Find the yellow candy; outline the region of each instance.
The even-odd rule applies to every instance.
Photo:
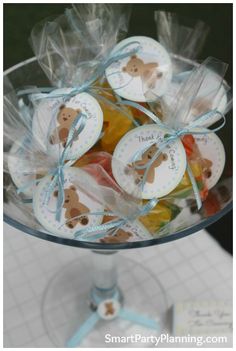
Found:
[[[178,185],[169,195],[170,197],[177,198],[186,198],[192,190],[192,188],[190,180],[188,175],[186,171],[181,181]]]
[[[187,186],[191,185],[191,183],[187,172],[185,172],[183,177],[181,181],[177,187],[177,188],[179,187],[183,188]]]
[[[100,141],[101,146],[103,151],[108,151],[106,152],[112,153],[120,139],[133,127],[133,123],[126,115],[107,104],[99,102],[103,111],[104,120],[103,129],[103,135]]]
[[[190,161],[190,166],[193,174],[195,178],[202,176],[202,168],[200,163],[196,161]]]
[[[198,161],[192,161],[188,164],[190,164],[191,170],[195,178],[197,178],[201,176],[202,174],[202,168]],[[191,186],[191,183],[187,172],[185,172],[183,177],[181,181],[175,189],[174,191],[178,190]]]
[[[103,125],[103,135],[98,144],[101,151],[105,151],[112,154],[116,146],[119,141],[130,129],[134,127],[132,121],[128,118],[126,114],[119,110],[114,107],[105,101],[99,98],[99,103],[102,109],[104,122]],[[98,81],[97,84],[104,88],[108,90],[100,91],[100,95],[107,100],[111,101],[112,103],[116,103],[117,100],[111,89],[109,90],[110,87],[107,81],[105,81],[100,84]],[[131,116],[133,118],[133,114],[130,109],[132,108],[124,107]]]
[[[187,172],[186,171],[181,181],[178,185],[169,195],[170,197],[181,198],[185,198],[190,195],[193,191],[191,182]],[[203,174],[203,170],[201,164],[196,160],[190,160],[189,163],[191,170],[196,181],[198,186],[199,190],[202,191],[204,187],[203,179],[202,178]],[[202,195],[202,199],[204,198]]]
[[[160,229],[163,226],[170,222],[172,218],[172,213],[171,209],[167,207],[164,203],[158,203],[148,214],[139,218],[140,222],[152,233],[154,233]]]

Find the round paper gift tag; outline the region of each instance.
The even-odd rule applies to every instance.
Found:
[[[129,132],[121,139],[116,148],[113,155],[112,164],[113,175],[120,186],[128,193],[133,194],[137,185],[140,187],[143,182],[143,178],[145,169],[144,167],[153,157],[158,150],[159,146],[163,143],[164,137],[168,134],[167,130],[162,129],[156,125],[151,124],[136,128]],[[152,164],[147,174],[146,181],[141,191],[140,192],[143,199],[150,199],[154,197],[161,197],[166,195],[172,191],[178,184],[181,180],[186,168],[186,154],[181,141],[176,140],[167,145],[166,147]],[[138,159],[134,161],[134,157],[140,150],[143,150],[142,156]]]
[[[225,152],[224,147],[221,141],[218,136],[214,132],[206,135],[200,135],[194,136],[196,142],[203,159],[202,160],[202,167],[204,171],[204,174],[206,178],[206,183],[209,190],[216,185],[220,178],[224,169],[225,161]]]
[[[119,301],[115,299],[108,299],[101,301],[98,306],[97,312],[100,318],[106,320],[111,320],[117,317],[119,313],[121,307]]]
[[[8,168],[12,179],[18,189],[22,189],[22,193],[27,196],[32,197],[33,190],[35,186],[33,182],[35,180],[35,176],[33,173],[33,169],[32,164],[29,158],[29,154],[27,152],[27,148],[30,148],[30,140],[26,138],[21,138],[14,143],[9,153],[8,158]]]
[[[129,52],[133,49],[139,47],[137,53],[117,61],[110,65],[106,70],[106,77],[113,90],[122,97],[133,101],[144,102],[148,100],[145,96],[145,91],[150,90],[158,96],[162,96],[165,92],[171,79],[172,75],[171,60],[169,55],[162,45],[158,42],[151,38],[142,36],[134,36],[121,41],[113,50],[112,54],[116,53],[116,54]]]
[[[86,191],[83,191],[76,186],[78,183],[78,179],[85,179],[86,176],[87,183],[95,187],[96,183],[94,179],[85,172],[78,168],[71,167],[64,170],[64,175],[65,179],[64,186],[64,203],[62,208],[60,222],[57,222],[55,212],[57,202],[58,190],[53,191],[48,204],[45,204],[45,195],[49,187],[52,180],[50,176],[45,177],[41,180],[36,189],[33,198],[33,206],[36,218],[47,230],[56,235],[67,238],[73,239],[76,231],[90,227],[95,225],[99,225],[102,221],[103,215],[89,215],[89,213],[96,212],[100,212],[104,210],[103,206],[96,202],[94,198],[92,199]]]
[[[63,102],[63,98],[46,98],[41,101],[35,110],[33,121],[33,133],[36,139],[41,141],[47,148],[48,153],[58,159],[59,155],[63,152],[67,139],[69,131],[76,117],[81,113],[86,115],[85,121],[79,120],[76,126],[77,130],[82,123],[84,123],[84,127],[72,144],[67,154],[67,159],[77,159],[90,149],[95,144],[99,137],[103,126],[103,112],[97,100],[87,93],[80,93],[70,98],[70,101]],[[56,94],[69,93],[72,89],[67,88],[65,89],[58,89],[53,92]]]

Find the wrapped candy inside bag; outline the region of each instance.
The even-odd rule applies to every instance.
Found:
[[[101,68],[115,44],[124,37],[128,29],[129,16],[130,14],[126,6],[124,11],[123,5],[97,4],[90,6],[83,4],[78,5],[74,4],[72,8],[66,10],[64,14],[54,18],[47,18],[34,26],[31,32],[30,40],[32,48],[39,63],[52,84],[58,87],[78,87],[84,84],[90,83],[91,75],[97,73]]]
[[[161,197],[165,196],[181,198],[193,195],[198,202],[198,207],[201,208],[201,201],[206,199],[208,192],[218,181],[224,169],[225,155],[223,144],[214,132],[222,128],[226,119],[220,110],[221,102],[226,97],[218,94],[224,90],[223,79],[226,68],[225,64],[213,58],[208,58],[199,66],[193,69],[181,84],[177,93],[170,90],[167,100],[166,95],[159,97],[151,89],[146,93],[150,108],[149,110],[138,104],[128,101],[122,102],[126,105],[135,107],[150,117],[151,124],[135,128],[122,139],[115,150],[114,155],[123,161],[131,159],[135,162],[127,162],[130,170],[135,169],[139,176],[137,180],[142,188],[142,199],[150,199],[154,196]],[[197,113],[194,109],[195,102],[199,95],[215,102],[214,108],[207,105],[202,105],[201,111]],[[210,86],[211,78],[210,69],[218,74],[216,83],[207,91],[207,95],[203,95],[202,87],[205,85]],[[114,175],[119,184],[122,185],[122,178],[119,173],[115,171]],[[210,130],[206,126],[214,125],[220,120],[219,125]],[[232,101],[226,101],[225,108],[226,110]],[[161,106],[161,118],[158,117]],[[128,151],[123,147],[127,145]],[[146,80],[142,83],[146,86]]]
[[[129,12],[123,12],[122,5],[94,4],[90,5],[75,5],[63,15],[36,25],[31,34],[31,43],[39,63],[51,83],[51,87],[23,87],[15,92],[8,81],[8,90],[4,97],[4,144],[5,148],[4,169],[14,184],[7,189],[20,213],[26,208],[29,218],[36,219],[34,226],[56,236],[70,239],[113,244],[154,239],[163,233],[163,229],[175,220],[183,208],[187,208],[190,200],[196,200],[198,209],[207,198],[209,190],[218,182],[224,167],[225,157],[223,144],[215,133],[225,122],[224,114],[229,110],[231,103],[228,86],[223,83],[226,65],[211,57],[190,71],[182,72],[183,66],[176,71],[173,61],[173,54],[181,55],[182,49],[178,46],[183,28],[175,23],[176,17],[161,13],[157,14],[160,43],[151,38],[140,36],[123,39],[128,27]],[[206,34],[204,25],[187,32],[186,42],[194,37],[196,41],[187,47],[186,58],[193,58],[196,54],[196,43],[200,40],[199,29]],[[173,38],[173,28],[178,28],[179,37]],[[171,33],[166,29],[171,25]],[[214,129],[208,129],[212,124]],[[181,73],[185,74],[179,79]]]
[[[137,44],[125,47],[126,51],[124,52],[123,48],[117,53],[112,54],[112,50],[116,44],[126,33],[128,28],[129,12],[127,7],[123,10],[122,5],[94,4],[93,6],[79,5],[73,5],[73,8],[66,10],[65,14],[58,17],[53,20],[45,20],[34,27],[31,33],[31,44],[39,63],[51,82],[55,87],[62,88],[68,87],[68,99],[82,93],[87,94],[93,97],[98,101],[103,113],[103,124],[98,149],[112,152],[120,138],[131,128],[133,124],[137,124],[134,119],[130,109],[116,105],[117,99],[115,92],[109,86],[103,76],[105,69],[116,60],[116,56],[129,57],[136,52]],[[62,90],[58,90],[54,88],[48,95],[55,99],[63,97],[66,98]]]
[[[112,156],[106,152],[95,153],[91,152],[81,157],[78,161],[82,167],[74,167],[76,149],[73,150],[73,143],[78,141],[78,136],[82,140],[82,135],[77,133],[80,128],[74,128],[76,120],[72,123],[65,141],[60,139],[60,132],[56,123],[65,113],[65,107],[61,108],[60,102],[53,100],[43,100],[47,107],[42,108],[42,103],[34,99],[35,95],[31,99],[31,109],[18,103],[15,94],[7,94],[5,98],[5,148],[5,172],[9,174],[16,186],[6,190],[12,193],[12,197],[19,212],[29,213],[36,218],[38,223],[34,227],[38,229],[45,228],[47,232],[67,238],[81,240],[99,240],[106,236],[113,228],[113,224],[109,223],[108,231],[100,227],[106,217],[111,220],[116,219],[118,229],[115,222],[114,227],[118,233],[115,240],[119,242],[126,239],[125,228],[128,227],[130,235],[126,238],[133,241],[151,238],[150,232],[138,220],[139,209],[142,205],[137,194],[138,188],[134,185],[132,194],[127,194],[118,186],[113,177],[111,167]],[[47,124],[50,120],[50,111],[47,106],[50,101],[55,106],[55,114],[52,108],[52,120],[51,125]],[[52,142],[52,135],[59,142]],[[31,116],[32,120],[28,123],[27,116]],[[72,114],[71,107],[68,107],[68,113]],[[90,230],[96,227],[96,236],[93,229],[90,235]],[[46,110],[47,119],[43,119]],[[77,110],[78,120],[80,115]]]

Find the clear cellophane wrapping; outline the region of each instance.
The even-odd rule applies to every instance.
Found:
[[[91,6],[76,4],[62,15],[52,19],[45,20],[33,28],[30,39],[32,47],[39,63],[54,88],[79,87],[90,80],[99,70],[101,65],[117,42],[123,38],[128,29],[129,11],[128,6],[104,4],[91,4]],[[135,185],[129,195],[116,184],[111,168],[112,154],[118,142],[124,134],[137,125],[134,120],[139,124],[152,123],[148,117],[132,108],[115,104],[119,99],[102,78],[93,83],[93,93],[103,111],[104,120],[102,134],[93,147],[84,155],[74,160],[72,167],[79,167],[89,174],[95,182],[89,183],[89,179],[78,179],[75,185],[80,191],[85,192],[96,202],[102,203],[104,210],[115,215],[104,215],[103,224],[120,218],[126,220],[125,225],[137,220],[139,225],[144,227],[146,234],[141,240],[158,235],[159,231],[176,217],[181,210],[178,200],[193,195],[187,174],[180,185],[173,192],[163,199],[147,214],[138,217],[137,214],[147,201],[141,200],[140,188]],[[12,210],[18,213],[17,219],[34,228],[42,229],[35,217],[30,201],[38,181],[57,167],[63,150],[60,144],[53,156],[48,153],[48,141],[44,139],[45,129],[44,121],[40,126],[42,132],[34,133],[32,127],[33,118],[41,103],[47,99],[45,93],[35,86],[32,94],[19,96],[7,80],[4,96],[4,171],[7,179],[5,189],[9,205],[6,210],[10,216]],[[147,88],[149,82],[144,80],[143,84],[148,101],[153,101],[146,104],[164,123],[173,128],[185,128],[199,116],[211,109],[220,109],[224,115],[231,107],[230,89],[223,81],[226,65],[210,57],[201,65],[194,68],[180,79],[173,78],[163,97],[154,96],[151,90]],[[156,16],[158,28],[158,37],[162,45],[171,53],[191,58],[197,57],[198,51],[199,33],[207,33],[206,26],[198,24],[190,31],[181,26],[174,15],[159,12]],[[113,242],[110,238],[118,228],[113,228],[104,233],[105,242]],[[13,160],[14,165],[24,165],[20,169],[10,170],[9,160]],[[57,116],[59,107],[64,101],[59,99],[53,114]],[[186,47],[181,46],[181,35],[186,39]],[[50,127],[56,130],[57,124],[55,117]],[[191,139],[182,139],[187,149]],[[85,240],[91,241],[94,233],[90,232]],[[209,89],[209,82],[214,74],[214,84]],[[116,117],[119,121],[119,129],[114,122]],[[225,94],[227,95],[227,102],[222,104]],[[198,155],[198,161],[205,155]],[[208,122],[204,127],[208,127],[212,124]],[[22,180],[19,184],[17,177]],[[185,67],[181,67],[181,74]],[[113,162],[121,162],[113,159]]]

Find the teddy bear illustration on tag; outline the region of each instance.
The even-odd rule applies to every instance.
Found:
[[[66,210],[65,213],[65,217],[67,221],[66,225],[71,229],[75,228],[78,223],[79,223],[84,226],[88,224],[89,220],[87,215],[82,216],[80,215],[90,212],[89,208],[80,202],[78,193],[76,191],[76,187],[72,185],[68,188],[64,189],[64,201],[63,208],[67,209]],[[54,191],[54,196],[57,197],[58,195],[58,190]],[[78,218],[78,216],[81,216],[81,217]]]
[[[201,160],[201,164],[203,171],[204,176],[207,180],[208,179],[212,176],[212,171],[211,169],[213,164],[211,160],[207,159],[203,159]]]
[[[155,62],[150,63],[146,63],[141,59],[136,56],[138,55],[132,55],[127,64],[122,69],[122,71],[128,74],[132,77],[139,77],[147,84],[150,89],[154,89],[155,87],[156,81],[162,77],[163,73],[158,70],[159,63]]]
[[[136,174],[134,175],[138,177],[136,177],[135,181],[138,185],[143,178],[143,176],[146,170],[146,168],[138,169],[140,168],[136,168],[140,166],[145,166],[153,157],[158,150],[158,148],[155,144],[153,145],[152,145],[143,153],[142,158],[143,159],[133,162],[126,167],[125,172],[126,174],[130,174],[131,172],[135,170]],[[149,169],[146,180],[147,183],[153,183],[155,178],[155,169],[161,165],[163,161],[166,161],[168,157],[166,153],[161,152],[159,156],[154,160]]]
[[[105,313],[106,317],[108,315],[114,315],[115,311],[114,306],[113,308],[113,304],[112,302],[109,302],[105,303],[106,312]]]
[[[129,238],[130,238],[134,235],[130,232],[128,232],[122,229],[120,229],[113,235],[108,235],[100,240],[101,243],[118,243],[127,242]]]
[[[80,109],[76,109],[69,107],[64,106],[66,105],[61,105],[59,109],[59,112],[57,116],[57,120],[59,124],[55,129],[51,135],[49,139],[50,143],[53,145],[62,143],[63,147],[65,147],[70,129],[72,124],[78,115],[81,111]]]

